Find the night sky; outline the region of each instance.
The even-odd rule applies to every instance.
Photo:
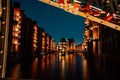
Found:
[[[59,42],[61,38],[73,38],[75,40],[76,44],[78,44],[82,43],[83,39],[83,34],[85,25],[84,24],[84,20],[86,20],[82,17],[78,16],[65,12],[65,11],[52,6],[42,3],[37,0],[11,0],[14,1],[19,1],[21,4],[21,9],[24,10],[25,10],[26,16],[32,19],[32,20],[36,20],[39,27],[43,28],[45,31],[47,33],[54,38],[57,44],[59,43],[57,42]]]

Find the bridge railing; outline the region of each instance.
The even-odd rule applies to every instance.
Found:
[[[65,11],[70,13],[76,15],[83,17],[96,22],[98,23],[114,29],[120,31],[120,16],[116,14],[103,11],[100,9],[96,7],[92,6],[89,4],[84,4],[81,2],[77,1],[73,3],[68,3],[70,4],[56,2],[55,0],[38,0],[41,2],[45,3],[49,5],[54,6],[61,9],[65,10]]]

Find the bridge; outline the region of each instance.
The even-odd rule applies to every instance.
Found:
[[[65,11],[74,15],[79,16],[86,18],[85,24],[86,24],[84,35],[84,39],[82,45],[83,49],[89,54],[85,55],[88,59],[90,59],[94,58],[96,67],[99,69],[103,68],[103,70],[107,68],[109,65],[110,64],[112,65],[114,64],[117,69],[120,65],[116,63],[116,64],[114,63],[120,60],[118,56],[120,51],[119,52],[120,40],[119,38],[120,34],[120,18],[119,11],[116,13],[112,6],[112,11],[103,10],[97,6],[97,7],[90,3],[86,3],[76,0],[73,1],[75,2],[66,2],[70,0],[65,0],[63,1],[65,2],[58,2],[63,0],[40,0],[39,1],[44,3],[61,9]],[[0,26],[0,78],[5,78],[6,67],[6,63],[8,47],[8,36],[9,28],[10,6],[10,0],[2,0],[0,4],[0,19],[1,17]],[[106,2],[110,4],[113,6],[111,2],[113,2],[113,0],[104,0],[109,2]],[[117,8],[119,10],[119,4],[118,3]],[[114,54],[110,53],[113,51],[116,53]],[[117,0],[115,0],[115,4],[117,4]],[[107,52],[107,50],[109,52],[109,56]],[[112,67],[107,70],[109,70],[114,67]],[[111,31],[114,33],[113,35],[111,32]],[[97,2],[98,4],[100,3],[98,2]],[[92,24],[92,25],[90,24],[91,22]],[[114,56],[114,57],[111,56],[115,55]],[[106,64],[108,62],[109,64]],[[91,0],[93,1],[95,0]],[[3,4],[5,5],[2,5]],[[113,47],[113,50],[112,49]],[[104,65],[101,65],[102,64]]]
[[[49,5],[54,6],[61,9],[65,10],[65,11],[70,13],[76,15],[86,18],[90,20],[98,23],[106,26],[112,28],[116,30],[119,30],[120,32],[120,25],[118,25],[114,23],[104,20],[104,17],[100,18],[101,17],[94,16],[94,14],[95,16],[94,11],[98,11],[101,12],[97,14],[101,15],[107,13],[101,9],[98,8],[91,5],[88,6],[90,6],[90,9],[85,11],[85,9],[80,8],[80,6],[84,6],[84,7],[89,5],[85,5],[84,3],[83,3],[79,1],[77,1],[73,4],[67,3],[69,4],[59,3],[52,0],[38,0]],[[113,19],[116,15],[118,20],[120,17],[120,16],[116,14],[112,14],[114,15],[113,17]],[[90,11],[90,13],[86,13],[89,11]]]

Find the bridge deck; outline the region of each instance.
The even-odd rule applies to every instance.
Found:
[[[96,22],[106,26],[114,29],[120,31],[120,26],[110,22],[106,21],[104,21],[104,20],[94,16],[87,14],[84,12],[76,10],[72,7],[71,7],[68,5],[62,4],[62,5],[58,3],[48,0],[38,0],[41,2],[51,5],[64,10],[67,12],[77,15],[81,16],[88,19]]]

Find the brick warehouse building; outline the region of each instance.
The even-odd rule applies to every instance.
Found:
[[[85,40],[82,42],[86,42],[86,46],[87,46],[88,50],[89,57],[91,57],[90,59],[92,58],[95,65],[98,70],[104,75],[105,75],[105,78],[111,80],[115,80],[117,79],[119,75],[118,74],[120,73],[119,66],[120,68],[120,63],[117,61],[120,61],[120,40],[119,35],[120,37],[120,32],[116,30],[112,29],[108,27],[97,23],[89,20],[86,20],[86,22],[88,21],[87,25],[86,23],[87,30],[91,30],[92,34],[93,35],[88,35],[87,39],[88,37],[87,43],[86,41],[86,37],[83,39]],[[118,0],[104,0],[104,2],[103,2],[100,0],[94,1],[96,0],[90,0],[89,2],[98,7],[100,7],[107,12],[113,12],[117,14],[119,14],[120,10],[119,4],[120,6],[120,1]],[[119,25],[119,21],[117,24]],[[103,17],[102,15],[101,17]],[[84,35],[86,36],[86,34]]]
[[[46,33],[44,29],[43,29],[38,26],[36,21],[34,21],[31,19],[27,17],[26,16],[25,11],[20,9],[20,3],[18,2],[14,2],[14,6],[12,6],[11,11],[11,16],[13,16],[12,20],[11,21],[12,24],[11,25],[9,31],[10,29],[9,37],[8,58],[10,60],[16,61],[17,60],[22,59],[35,57],[40,56],[42,52],[47,53],[45,52],[51,51],[53,46],[56,46],[56,44],[54,40],[51,39],[53,39],[50,35]],[[55,44],[52,44],[53,43]]]

